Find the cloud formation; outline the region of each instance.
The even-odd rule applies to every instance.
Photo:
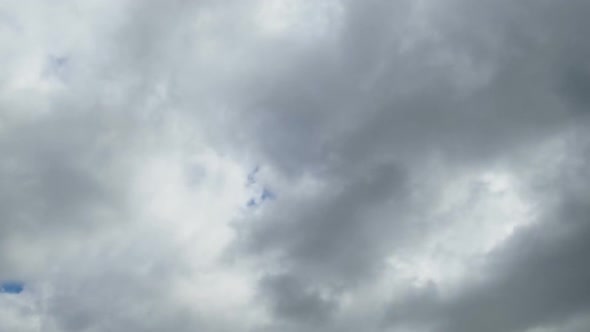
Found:
[[[0,4],[0,198],[0,281],[26,285],[19,294],[0,293],[0,331],[267,331],[579,332],[590,328],[590,271],[583,262],[590,251],[590,192],[585,184],[590,181],[590,47],[585,40],[590,2],[577,0],[560,3],[548,0],[334,1],[131,1],[44,2],[36,1]]]

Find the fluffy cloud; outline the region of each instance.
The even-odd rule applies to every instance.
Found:
[[[589,144],[590,48],[584,40],[590,6],[586,1],[409,1],[224,1],[90,1],[85,3],[24,1],[0,5],[0,43],[2,63],[0,87],[0,281],[18,281],[25,286],[20,294],[0,293],[0,330],[15,331],[303,331],[500,331],[504,332],[585,331],[590,313],[589,271],[584,264],[589,238]]]

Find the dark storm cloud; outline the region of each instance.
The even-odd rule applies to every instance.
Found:
[[[262,292],[268,297],[267,300],[272,301],[271,305],[278,317],[296,321],[298,323],[309,324],[313,325],[324,322],[329,319],[330,313],[334,310],[335,303],[329,299],[322,298],[321,293],[317,290],[307,289],[305,283],[303,283],[295,277],[290,275],[274,275],[272,276],[266,276],[261,282]]]
[[[323,192],[317,197],[313,197],[308,201],[297,202],[299,207],[291,206],[294,202],[288,202],[283,205],[279,203],[268,217],[257,222],[248,243],[252,251],[261,252],[277,248],[280,256],[286,257],[285,264],[302,270],[303,274],[323,280],[331,280],[337,285],[343,280],[355,280],[376,268],[378,262],[373,259],[386,248],[381,248],[378,239],[393,237],[397,226],[400,233],[402,228],[394,218],[384,218],[377,208],[383,204],[387,208],[396,208],[396,198],[405,194],[403,171],[395,165],[381,165],[377,167],[368,169],[365,176],[354,181],[341,183],[342,188],[335,188],[333,192]],[[306,211],[305,217],[298,217],[303,207]]]
[[[558,199],[555,209],[545,208],[545,214],[538,223],[522,229],[501,247],[487,256],[485,266],[482,271],[477,271],[457,293],[449,296],[442,296],[436,292],[436,286],[432,285],[428,292],[421,291],[403,302],[392,305],[387,318],[391,325],[431,326],[434,331],[527,331],[534,328],[547,327],[560,329],[573,319],[590,315],[590,288],[588,284],[590,270],[584,262],[590,250],[590,211],[587,203],[590,198],[590,191],[576,189],[577,183],[585,183],[589,180],[588,155],[577,149],[582,155],[580,167],[568,162],[561,164],[568,176],[559,177],[560,186],[554,186],[551,192],[543,193],[549,207],[551,199]]]
[[[562,106],[559,86],[571,70],[570,49],[587,53],[586,46],[575,37],[584,27],[584,22],[573,15],[586,10],[584,2],[575,2],[568,6],[551,5],[547,2],[529,3],[484,2],[476,6],[458,1],[441,4],[433,4],[429,14],[413,14],[413,6],[405,1],[393,2],[370,1],[361,3],[349,2],[345,10],[346,16],[336,41],[310,49],[286,74],[281,76],[267,94],[261,96],[251,110],[255,115],[255,141],[270,160],[286,171],[301,173],[307,170],[330,169],[339,162],[351,167],[382,155],[417,158],[433,151],[441,151],[459,160],[492,158],[508,146],[517,146],[554,132],[577,115]],[[582,82],[583,72],[564,80]],[[258,137],[256,133],[260,133],[273,139]],[[550,26],[542,19],[548,15]],[[421,25],[413,20],[427,21]],[[554,21],[563,16],[564,22]]]
[[[587,66],[577,66],[564,73],[563,84],[562,88],[564,95],[570,99],[574,103],[574,107],[578,107],[580,111],[587,112],[590,110],[590,68]]]
[[[375,174],[375,184],[385,185],[384,177],[371,165],[394,160],[408,183],[424,175],[423,163],[434,155],[452,167],[472,167],[480,169],[500,158],[508,158],[519,149],[537,149],[537,142],[567,130],[572,124],[585,122],[586,76],[584,55],[590,51],[582,36],[588,25],[583,17],[590,12],[588,2],[574,1],[566,5],[548,1],[485,1],[475,4],[459,0],[425,5],[426,14],[417,14],[417,7],[407,2],[346,2],[344,22],[336,40],[312,49],[255,104],[254,142],[266,161],[290,177],[312,173],[327,184],[326,189],[307,201],[295,200],[279,203],[271,214],[253,222],[247,233],[252,251],[279,253],[280,266],[288,266],[291,275],[326,276],[325,287],[343,280],[367,278],[388,252],[411,241],[397,239],[411,234],[416,242],[430,230],[422,223],[411,223],[406,211],[415,187],[381,191],[375,196],[357,186],[369,174]],[[583,284],[566,282],[575,273],[585,274],[567,262],[578,262],[586,248],[560,248],[553,258],[565,261],[565,266],[552,266],[551,248],[536,266],[524,266],[522,273],[517,263],[498,266],[500,277],[485,288],[467,291],[465,297],[475,302],[481,297],[485,303],[466,303],[443,305],[440,329],[444,331],[495,330],[513,331],[560,320],[586,300],[566,297],[584,288]],[[562,279],[572,287],[552,294],[559,297],[545,309],[541,291]],[[577,237],[559,243],[564,245],[584,242],[585,237],[572,226],[570,235]],[[530,278],[547,272],[548,280],[539,282],[538,289],[528,284]],[[287,293],[269,292],[277,303],[289,302]],[[373,213],[393,205],[385,214]],[[521,250],[515,249],[503,255],[510,256]],[[513,310],[525,306],[530,312]],[[540,249],[553,244],[542,243]],[[421,209],[432,208],[426,203]]]

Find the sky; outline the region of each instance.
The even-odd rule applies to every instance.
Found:
[[[590,48],[588,41],[590,0],[321,0],[96,0],[80,1],[2,0],[0,12],[0,332],[133,332],[168,331],[237,332],[581,332],[590,330]]]

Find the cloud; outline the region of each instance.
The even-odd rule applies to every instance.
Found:
[[[407,302],[393,304],[387,318],[393,325],[407,321],[434,326],[435,331],[532,331],[536,328],[551,327],[560,327],[575,319],[586,316],[590,307],[590,299],[586,294],[588,271],[581,263],[588,250],[588,212],[585,202],[588,198],[588,192],[576,190],[572,181],[587,181],[587,154],[582,154],[558,164],[566,171],[557,180],[560,185],[543,194],[547,206],[543,217],[537,222],[519,230],[508,240],[485,256],[483,267],[469,279],[453,294],[442,294],[436,291],[436,286],[431,286],[429,292],[421,291],[408,297]],[[572,165],[580,162],[584,163],[582,167]],[[557,200],[551,205],[550,200]]]
[[[0,280],[17,280],[26,286],[18,296],[0,295],[0,330],[65,332],[70,331],[360,331],[581,331],[588,326],[587,270],[583,263],[588,247],[587,209],[589,52],[584,33],[590,6],[584,1],[430,1],[251,1],[91,1],[75,5],[67,2],[0,5],[0,155]]]

